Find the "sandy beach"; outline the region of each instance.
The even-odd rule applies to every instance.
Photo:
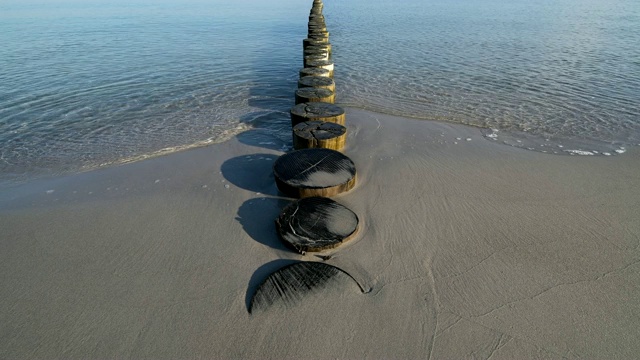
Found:
[[[356,164],[359,181],[354,189],[333,199],[355,211],[362,223],[357,238],[327,253],[334,256],[325,262],[349,272],[369,293],[362,293],[355,282],[338,283],[308,296],[293,306],[277,306],[249,314],[248,306],[257,286],[274,270],[297,261],[323,261],[312,254],[299,255],[285,248],[276,235],[273,221],[291,200],[278,193],[271,171],[283,145],[259,130],[250,130],[227,142],[125,165],[64,177],[34,182],[0,192],[0,359],[150,358],[325,358],[634,359],[640,354],[640,154],[637,147],[620,156],[558,156],[514,148],[484,138],[477,128],[394,117],[348,108],[347,112],[348,136],[345,152]]]

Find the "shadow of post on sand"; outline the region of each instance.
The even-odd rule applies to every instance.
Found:
[[[257,242],[275,249],[290,252],[285,246],[279,238],[274,223],[276,218],[280,215],[281,209],[292,201],[280,198],[273,198],[261,197],[251,199],[244,202],[238,210],[238,215],[236,219],[242,226],[244,230],[251,238]]]
[[[245,155],[234,157],[227,160],[221,165],[221,171],[224,178],[237,187],[254,192],[264,194],[275,196],[279,196],[275,181],[273,171],[273,166],[275,161],[279,156],[275,154],[263,153],[256,153],[258,154]]]

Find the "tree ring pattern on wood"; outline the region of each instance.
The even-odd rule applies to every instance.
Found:
[[[311,102],[320,102],[333,103],[335,100],[335,93],[331,90],[320,88],[314,88],[309,87],[296,90],[295,95],[295,103],[297,104]]]
[[[272,306],[279,305],[285,308],[297,305],[306,296],[316,293],[332,285],[338,285],[341,283],[354,281],[361,292],[366,293],[362,285],[355,280],[352,276],[340,268],[321,262],[299,262],[285,266],[269,275],[257,288],[251,299],[249,307],[249,313],[264,311]]]
[[[352,160],[345,155],[335,150],[319,148],[296,150],[281,156],[274,162],[274,174],[277,187],[284,194],[296,198],[301,198],[315,196],[333,196],[352,189],[356,182],[356,168]]]
[[[314,120],[337,123],[338,124],[345,125],[345,110],[341,107],[330,103],[320,102],[311,102],[309,103],[304,103],[298,104],[291,108],[290,113],[291,114],[292,126],[294,126],[301,122]]]
[[[359,219],[353,211],[331,199],[324,197],[310,197],[298,200],[284,208],[280,215],[276,220],[276,226],[279,235],[286,246],[300,253],[313,252],[334,248],[353,238],[358,230]]]

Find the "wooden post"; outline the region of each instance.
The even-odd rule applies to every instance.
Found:
[[[327,31],[327,28],[325,24],[323,23],[312,23],[310,22],[308,26],[308,31]]]
[[[330,103],[316,102],[304,103],[298,104],[291,108],[290,111],[292,126],[294,126],[301,122],[312,121],[319,121],[336,123],[341,125],[345,125],[345,110],[341,107]]]
[[[296,304],[304,297],[320,291],[325,288],[329,287],[335,283],[347,283],[352,281],[356,283],[362,293],[367,293],[371,291],[370,287],[366,289],[349,274],[340,268],[330,265],[324,262],[308,261],[294,263],[283,267],[269,275],[259,286],[251,299],[249,306],[249,313],[264,311],[275,305],[287,308]]]
[[[316,39],[306,38],[307,39],[303,39],[303,49],[307,47],[307,46],[320,45],[330,45],[328,41]]]
[[[335,103],[335,93],[332,91],[327,89],[307,87],[308,88],[301,88],[296,90],[295,95],[295,104],[316,102]]]
[[[306,67],[318,67],[326,69],[330,71],[330,77],[333,77],[334,65],[333,61],[327,60],[319,60],[315,61],[309,61],[306,63]]]
[[[323,60],[329,60],[329,58],[328,53],[324,54],[316,54],[304,55],[303,61],[303,65],[304,67],[308,67],[307,65],[309,62]]]
[[[334,123],[318,121],[310,121],[308,122],[302,122],[293,127],[293,141],[294,149],[317,148],[324,148],[336,150],[340,150],[345,146],[346,142],[347,129],[342,125]]]
[[[305,45],[303,42],[303,51],[307,49],[321,49],[326,50],[329,54],[330,57],[332,52],[332,47],[330,43],[319,43],[314,42]],[[308,40],[310,39],[306,39],[304,40]]]
[[[329,56],[329,52],[325,49],[313,47],[307,47],[309,48],[303,50],[303,52],[304,56],[315,55],[321,55],[325,56],[328,60]]]
[[[309,87],[314,88],[322,88],[330,90],[335,92],[335,83],[332,79],[328,77],[318,76],[306,76],[300,78],[298,82],[298,88],[305,88]]]
[[[308,34],[307,38],[320,41],[329,42],[329,38],[328,34],[319,34],[311,33],[313,34]]]
[[[299,71],[299,75],[300,77],[311,76],[320,76],[329,77],[330,73],[330,71],[326,69],[320,68],[303,68]]]
[[[353,188],[356,182],[356,170],[354,162],[343,154],[337,151],[328,149],[313,148],[309,149],[296,150],[281,156],[274,163],[274,174],[277,187],[285,195],[296,198],[319,196],[331,197],[347,191]]]
[[[300,253],[311,252],[316,252],[337,247],[350,240],[357,234],[359,222],[357,215],[346,207],[326,197],[308,197],[294,202],[285,207],[276,221],[277,232],[286,246]]]
[[[308,38],[314,39],[318,39],[322,40],[325,39],[328,41],[330,33],[328,31],[318,30],[308,30]]]

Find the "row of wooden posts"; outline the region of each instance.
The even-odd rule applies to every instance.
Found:
[[[351,210],[329,198],[354,188],[356,181],[356,171],[354,162],[340,151],[345,146],[347,133],[345,125],[345,110],[334,104],[337,92],[333,78],[334,66],[332,59],[332,49],[323,13],[323,4],[321,0],[314,0],[309,17],[307,38],[303,40],[303,67],[299,72],[298,88],[295,93],[295,105],[290,109],[292,127],[294,150],[278,158],[274,165],[274,174],[277,187],[284,194],[299,199],[285,208],[276,221],[277,230],[285,245],[301,253],[319,251],[334,248],[354,237],[358,229],[358,217]]]
[[[354,187],[356,180],[356,170],[353,161],[340,151],[344,147],[347,133],[344,109],[335,105],[335,84],[333,80],[333,63],[331,59],[332,49],[322,10],[324,5],[321,0],[314,0],[309,17],[308,36],[303,42],[303,54],[304,68],[300,70],[300,77],[295,95],[295,105],[291,110],[294,151],[280,156],[274,164],[275,181],[279,191],[291,197],[299,199],[286,206],[276,220],[277,232],[286,246],[299,253],[318,252],[335,248],[354,237],[358,230],[359,219],[353,211],[329,198]],[[343,270],[326,262],[312,261],[302,261],[285,266],[268,276],[255,291],[249,306],[249,311],[266,308],[278,302],[288,306],[300,300],[304,294],[315,291],[333,281],[356,280]],[[325,252],[317,255],[323,260],[329,260],[332,255]],[[363,293],[370,292],[370,288],[366,289],[356,281]]]

